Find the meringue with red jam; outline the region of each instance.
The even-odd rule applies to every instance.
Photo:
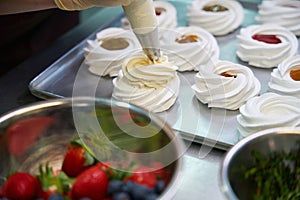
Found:
[[[119,76],[113,79],[113,83],[114,87],[112,96],[115,99],[136,105],[144,108],[152,112],[162,112],[169,109],[175,102],[179,93],[180,80],[177,74],[177,67],[171,62],[169,62],[167,56],[162,56],[159,60],[154,62],[149,59],[145,54],[141,53],[132,56],[128,58],[123,62],[122,69],[119,74]]]
[[[259,94],[261,87],[260,83],[251,70],[251,69],[245,66],[227,61],[219,61],[216,66],[211,66],[210,69],[203,69],[201,68],[195,77],[195,83],[192,87],[198,100],[204,104],[208,104],[208,107],[212,107],[223,108],[231,110],[236,110],[240,108],[248,99]]]
[[[155,7],[155,12],[157,17],[158,25],[159,28],[175,28],[177,25],[177,11],[176,9],[171,3],[163,1],[153,1],[154,9]],[[126,17],[125,17],[121,19],[122,28],[126,29],[130,29],[131,27],[130,23]]]
[[[274,93],[268,92],[270,93],[265,93],[260,96],[254,97],[250,99],[239,109],[240,113],[237,117],[238,126],[238,130],[240,134],[240,138],[243,138],[260,131],[272,128],[283,127],[300,127],[300,110],[299,106],[300,102],[300,99],[292,96],[287,96],[281,95]]]
[[[295,55],[298,49],[298,41],[295,35],[287,29],[281,26],[274,24],[264,24],[262,25],[251,25],[245,28],[241,28],[239,35],[237,36],[238,40],[237,49],[237,55],[242,61],[247,62],[252,66],[263,68],[270,68],[275,67],[284,60]]]
[[[178,67],[178,71],[198,71],[199,67],[211,65],[216,64],[219,58],[219,49],[218,44],[214,36],[206,30],[199,27],[191,26],[187,27],[179,27],[173,30],[162,30],[161,33],[160,45],[165,54],[169,57],[169,60],[175,63]]]
[[[300,54],[285,60],[279,64],[277,68],[275,68],[271,74],[271,79],[269,83],[269,87],[270,91],[284,95],[288,95],[293,96],[300,98]]]
[[[238,1],[230,0],[194,0],[191,6],[189,6],[187,15],[188,19],[189,25],[202,27],[214,35],[218,36],[227,34],[233,31],[239,27],[243,21],[244,17],[244,13],[243,8]]]
[[[121,29],[123,28],[108,28],[103,30],[96,34],[96,40],[87,40],[87,45],[84,49],[84,63],[88,66],[88,70],[92,73],[99,76],[104,76],[109,75],[110,77],[117,76],[122,64],[123,60],[129,56],[133,52],[141,50],[141,47],[138,41],[132,31]]]
[[[300,1],[296,0],[263,0],[261,4],[258,7],[258,14],[255,18],[257,22],[262,24],[269,23],[275,23],[284,27],[285,27],[296,35],[300,37]]]

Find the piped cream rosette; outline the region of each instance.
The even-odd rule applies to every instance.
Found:
[[[155,7],[155,12],[157,17],[158,25],[159,28],[175,28],[177,25],[177,11],[176,9],[171,3],[163,1],[153,1],[154,9]],[[122,27],[125,29],[130,29],[131,27],[130,23],[126,17],[125,17],[121,19],[121,21]]]
[[[259,131],[265,130],[270,128],[285,127],[300,127],[300,111],[299,107],[300,103],[300,99],[290,96],[283,96],[278,94],[272,93],[265,93],[260,96],[249,99],[245,105],[240,108],[240,113],[237,117],[238,125],[238,129],[241,138],[248,136]]]
[[[112,95],[115,99],[137,105],[153,112],[161,112],[169,109],[175,102],[177,98],[179,92],[180,80],[177,74],[177,66],[168,61],[168,59],[166,56],[162,56],[160,60],[155,63],[148,59],[145,55],[141,53],[133,56],[125,60],[122,66],[122,70],[117,78],[113,79],[114,90]]]
[[[205,29],[214,35],[218,36],[227,34],[238,28],[241,24],[243,22],[244,16],[243,8],[239,2],[234,0],[194,0],[191,5],[188,9],[188,13],[187,13],[189,25],[199,26]]]
[[[165,53],[169,58],[169,60],[175,62],[178,67],[178,71],[198,71],[198,67],[205,66],[216,64],[219,58],[219,49],[218,44],[216,40],[213,35],[204,29],[199,27],[191,26],[189,27],[179,27],[173,30],[170,29],[166,30],[162,29],[160,30],[161,34],[160,44]]]
[[[206,69],[202,69],[196,74],[195,79],[195,83],[192,87],[198,100],[203,103],[208,105],[208,107],[212,107],[223,108],[231,110],[236,110],[240,108],[247,100],[254,96],[258,95],[261,87],[260,83],[254,75],[252,71],[247,67],[227,61],[220,61],[215,67],[211,66],[211,71]]]
[[[253,66],[263,68],[270,68],[275,67],[285,59],[291,57],[297,53],[298,47],[298,41],[295,35],[287,29],[281,26],[273,24],[265,24],[261,25],[251,25],[245,28],[242,28],[239,35],[237,36],[238,40],[237,51],[237,56],[242,60],[248,63]]]
[[[288,95],[293,96],[300,98],[300,54],[285,60],[278,65],[278,68],[275,68],[271,74],[271,79],[269,83],[270,92],[271,91],[284,95]]]
[[[262,24],[269,23],[275,23],[284,27],[285,27],[292,32],[298,36],[300,36],[300,1],[298,0],[265,0],[257,7],[259,8],[258,13],[259,14],[255,17],[256,21]]]
[[[123,60],[127,57],[134,51],[142,50],[139,43],[132,31],[121,29],[123,28],[107,28],[97,33],[95,40],[87,40],[87,45],[84,49],[84,56],[85,58],[84,63],[88,65],[88,70],[92,73],[99,76],[104,76],[108,75],[112,77],[117,76],[122,64]]]

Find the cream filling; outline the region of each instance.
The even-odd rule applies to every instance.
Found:
[[[269,84],[269,90],[283,95],[287,95],[294,96],[300,98],[300,81],[296,81],[299,77],[294,76],[294,80],[291,75],[291,71],[294,71],[299,70],[300,64],[300,55],[297,55],[293,57],[285,60],[278,65],[278,68],[275,68],[271,74],[271,78]]]
[[[300,125],[300,108],[299,110],[300,99],[290,96],[282,96],[278,94],[272,93],[265,93],[263,95],[249,99],[245,105],[240,108],[240,113],[237,117],[238,125],[238,130],[240,134],[241,138],[246,137],[256,132],[271,128],[282,127],[299,127]]]
[[[143,54],[139,54],[126,59],[122,66],[122,71],[120,71],[119,76],[113,80],[114,87],[113,94],[113,98],[130,103],[143,107],[148,110],[155,112],[161,112],[166,110],[170,108],[175,102],[179,92],[179,86],[180,82],[179,78],[176,73],[177,67],[168,61],[168,57],[164,56],[158,61],[154,62],[150,60]]]
[[[215,67],[213,66],[209,69],[202,69],[196,74],[195,79],[195,83],[192,87],[198,100],[203,103],[208,105],[208,107],[214,107],[223,108],[231,110],[236,110],[240,108],[246,101],[254,96],[258,95],[261,87],[260,83],[251,70],[247,67],[227,61],[220,61]],[[229,74],[233,74],[233,76],[224,76],[225,73]]]

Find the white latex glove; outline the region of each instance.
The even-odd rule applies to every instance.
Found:
[[[83,10],[92,7],[97,6],[101,7],[118,6],[127,6],[127,5],[136,0],[54,0],[54,1],[58,8],[63,9],[61,10],[66,10],[70,11],[75,10]]]

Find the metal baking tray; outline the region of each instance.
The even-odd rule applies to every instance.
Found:
[[[180,93],[176,103],[168,111],[158,114],[168,123],[185,138],[191,141],[198,142],[216,148],[227,150],[237,143],[239,139],[236,117],[240,111],[231,111],[223,109],[213,108],[209,108],[197,100],[190,86],[194,83],[194,76],[196,72],[179,73],[181,80],[181,84]],[[84,59],[83,50],[86,45],[86,39],[94,39],[97,32],[108,27],[116,27],[120,26],[120,21],[123,16],[122,12],[120,12],[106,24],[101,27],[55,62],[30,82],[29,88],[33,95],[43,99],[71,97],[74,96],[93,96],[103,98],[111,98],[113,87],[111,78],[105,77],[99,77],[89,73],[87,67],[82,63]],[[256,76],[260,81],[262,86],[261,93],[267,92],[268,88],[267,84],[270,79],[270,74],[273,69],[264,69],[251,67],[239,60],[236,55],[236,36],[239,32],[239,28],[228,35],[216,37],[220,48],[220,60],[227,60],[245,65],[251,68]],[[255,24],[254,18],[257,13],[257,3],[240,1],[244,8],[244,20],[241,27],[245,27],[251,24]],[[186,10],[191,1],[181,1],[170,1],[177,9],[178,26],[187,26]],[[115,9],[113,8],[104,8],[107,9]]]

